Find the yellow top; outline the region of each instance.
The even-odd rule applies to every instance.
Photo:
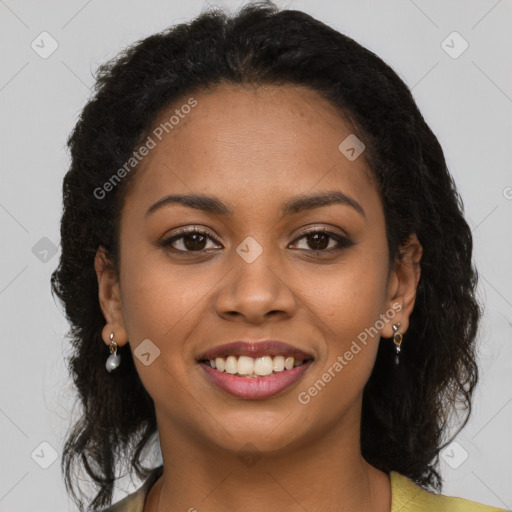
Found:
[[[485,505],[457,497],[452,497],[433,493],[428,491],[400,473],[391,470],[390,475],[392,501],[391,512],[512,512],[508,510]],[[104,509],[98,512],[143,512],[145,501],[151,488],[163,472],[163,466],[158,466],[139,489],[108,508]]]
[[[499,512],[512,512],[508,510],[485,505],[472,501],[457,497],[446,496],[441,494],[436,494],[428,491],[403,475],[392,470],[390,473],[391,484],[392,500],[391,512]]]

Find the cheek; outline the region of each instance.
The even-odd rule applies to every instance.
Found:
[[[123,298],[123,311],[130,347],[137,372],[145,388],[157,403],[169,401],[176,402],[182,399],[183,389],[179,384],[186,376],[184,362],[191,357],[191,351],[187,349],[187,335],[197,323],[196,310],[200,305],[201,286],[195,286],[186,280],[178,270],[169,265],[150,263],[148,258],[143,262],[134,257],[125,258],[124,278],[122,290]],[[145,359],[139,356],[145,353],[151,354]]]
[[[193,265],[173,265],[166,261],[164,252],[158,254],[159,249],[153,249],[151,254],[144,250],[141,255],[133,251],[123,261],[121,272],[124,317],[131,349],[138,374],[147,390],[157,400],[172,396],[178,401],[183,391],[178,384],[190,378],[190,372],[196,370],[195,355],[190,335],[204,320],[204,312],[208,305],[206,302],[219,279],[219,274],[205,266],[200,268]],[[149,345],[158,355],[150,365],[145,365],[137,356],[143,349],[142,342],[148,338],[156,347]],[[163,392],[161,382],[167,383]]]
[[[299,391],[303,394],[298,396],[299,402],[303,404],[312,402],[314,409],[334,421],[340,411],[344,410],[360,396],[371,374],[377,354],[380,338],[379,330],[374,328],[382,311],[380,297],[376,287],[379,275],[368,271],[360,276],[354,275],[341,276],[336,280],[331,281],[324,297],[324,307],[329,308],[317,314],[321,320],[319,324],[325,339],[325,345],[318,369]],[[337,404],[336,408],[331,406]]]
[[[363,386],[371,371],[376,357],[382,326],[380,315],[385,312],[387,261],[379,256],[380,252],[375,247],[360,249],[343,263],[330,272],[329,276],[317,290],[315,297],[311,299],[310,305],[322,322],[320,325],[326,341],[326,353],[322,363],[323,371],[329,370],[337,375],[332,381],[343,381],[351,387]],[[340,363],[333,368],[336,362]]]
[[[313,288],[307,283],[308,279],[303,279],[305,286],[310,288],[310,292],[305,292],[318,314],[321,314],[323,319],[328,321],[334,332],[349,332],[353,333],[353,329],[367,327],[374,324],[385,304],[386,290],[386,269],[381,258],[375,258],[370,250],[361,248],[340,264],[329,268],[322,277],[317,274],[318,284]]]
[[[132,251],[124,257],[121,272],[123,299],[123,309],[128,330],[133,339],[155,338],[155,342],[166,343],[168,339],[178,340],[175,331],[180,331],[180,324],[194,317],[195,310],[200,307],[201,298],[205,296],[212,284],[203,272],[195,272],[192,266],[186,266],[172,265],[165,257],[165,250],[157,248],[146,248],[138,251]]]

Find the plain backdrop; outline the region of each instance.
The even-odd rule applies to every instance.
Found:
[[[28,1],[0,0],[1,72],[0,76],[1,156],[0,225],[2,229],[0,287],[2,357],[0,371],[0,512],[61,511],[76,510],[66,494],[60,469],[60,456],[66,432],[73,417],[75,396],[65,366],[67,323],[50,293],[50,275],[58,263],[62,180],[70,161],[65,142],[91,92],[97,67],[129,44],[176,23],[189,20],[211,4],[235,9],[245,2],[218,2],[162,0],[137,1],[107,0]],[[277,1],[278,6],[303,10],[362,43],[390,64],[410,87],[422,113],[444,148],[446,159],[464,201],[466,215],[474,236],[474,260],[480,272],[479,295],[486,308],[479,336],[481,376],[470,421],[441,456],[440,471],[444,481],[443,494],[453,495],[512,510],[512,170],[512,72],[512,4],[510,0],[450,1],[403,0]],[[115,494],[116,501],[140,486],[141,482],[124,479]]]

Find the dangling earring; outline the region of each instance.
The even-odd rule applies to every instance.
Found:
[[[399,363],[399,356],[400,348],[403,338],[403,334],[399,331],[398,330],[401,324],[398,322],[397,324],[393,324],[392,327],[394,331],[393,340],[394,343],[396,348],[395,363],[397,366]]]
[[[106,370],[110,373],[117,368],[120,364],[121,360],[121,356],[117,354],[117,350],[118,346],[116,341],[113,340],[114,336],[113,331],[110,335],[111,342],[109,346],[110,351],[111,355],[107,358],[106,365]]]

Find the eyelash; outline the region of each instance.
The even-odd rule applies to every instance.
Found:
[[[316,250],[312,249],[306,249],[306,252],[312,252],[317,254],[322,253],[329,253],[336,252],[356,244],[348,238],[339,234],[331,232],[323,228],[320,229],[312,229],[301,233],[299,237],[295,239],[292,243],[295,243],[303,238],[314,234],[321,233],[327,235],[338,243],[338,247],[329,249]],[[160,242],[159,245],[175,253],[188,254],[201,253],[209,250],[192,251],[182,250],[172,248],[172,243],[186,237],[187,235],[200,234],[205,236],[215,241],[217,244],[222,245],[220,241],[217,238],[206,231],[198,228],[194,228],[190,229],[181,229],[173,236]]]

